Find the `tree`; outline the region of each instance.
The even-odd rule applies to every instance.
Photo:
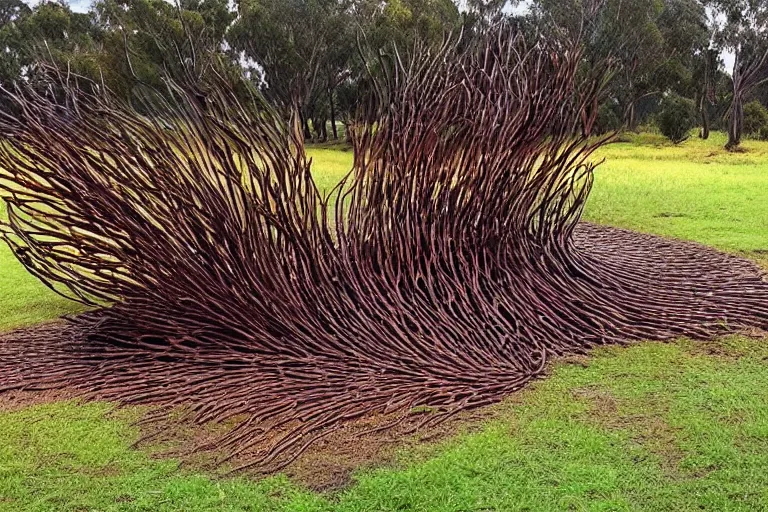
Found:
[[[703,7],[695,0],[601,0],[586,2],[574,0],[536,0],[534,4],[533,15],[546,34],[560,30],[572,34],[577,34],[586,41],[585,57],[586,66],[610,56],[619,67],[606,94],[622,107],[625,124],[634,130],[638,121],[637,106],[644,99],[673,89],[685,94],[691,78],[690,68],[694,53],[707,42],[706,16]]]
[[[580,37],[586,41],[585,55],[586,65],[610,57],[620,66],[614,78],[610,94],[616,97],[624,112],[625,122],[634,129],[636,102],[646,93],[645,78],[658,67],[663,50],[663,38],[656,23],[662,11],[662,6],[657,0],[635,0],[629,9],[621,0],[609,0],[588,2],[584,4],[576,0],[537,0],[534,4],[534,13],[545,34],[561,30],[569,34],[571,38]]]
[[[394,47],[405,53],[413,49],[416,40],[433,45],[443,41],[447,34],[458,29],[460,22],[458,10],[451,0],[242,0],[237,3],[238,17],[226,37],[231,47],[262,71],[266,94],[272,101],[299,112],[305,137],[311,138],[310,120],[315,127],[315,135],[321,139],[327,138],[326,123],[329,119],[336,138],[336,118],[349,119],[372,69],[366,65],[377,60],[380,51],[390,51]],[[343,88],[343,98],[339,98],[339,88]]]
[[[386,81],[399,60],[407,60],[415,52],[439,48],[451,34],[456,37],[461,31],[463,20],[455,3],[450,0],[355,0],[351,9],[359,42],[357,49],[350,62],[351,81],[344,84],[345,116],[349,121],[363,104],[376,100],[376,81]]]
[[[694,84],[694,96],[698,98],[697,107],[699,111],[701,126],[701,130],[699,136],[704,140],[708,139],[710,132],[710,110],[712,106],[716,104],[716,99],[718,80],[720,71],[719,66],[719,53],[717,49],[713,48],[705,48],[696,53],[692,73],[692,80]]]
[[[518,2],[510,2],[510,0],[467,0],[467,14],[472,16],[484,25],[488,26],[497,21],[501,18],[504,7],[510,4],[517,4]]]
[[[7,89],[22,82],[32,80],[40,75],[41,66],[36,65],[43,63],[58,70],[61,83],[79,75],[98,80],[100,71],[98,48],[94,39],[96,32],[92,18],[89,14],[75,13],[66,4],[53,1],[43,1],[31,9],[12,0],[2,0],[0,7],[0,18],[4,23],[0,30],[0,84]],[[10,102],[0,93],[0,102],[6,108],[10,108]]]
[[[464,9],[461,14],[462,18],[462,26],[461,28],[465,41],[476,37],[484,31],[503,20],[508,23],[515,24],[528,19],[524,16],[513,16],[506,12],[506,8],[515,6],[519,4],[519,0],[467,0],[463,3]]]
[[[735,149],[739,146],[743,134],[744,104],[746,97],[768,78],[768,2],[760,0],[709,0],[708,4],[712,13],[711,19],[714,43],[721,48],[733,52],[735,58],[732,70],[732,97],[730,107],[727,115],[728,119],[727,127],[728,137],[726,148],[730,150]]]
[[[25,44],[24,35],[18,26],[31,14],[31,10],[25,3],[18,0],[0,0],[0,85],[8,89],[21,75],[23,66],[29,63],[29,56]]]
[[[663,39],[665,61],[663,62],[661,70],[662,74],[659,81],[661,88],[667,87],[680,94],[692,92],[692,72],[703,51],[709,47],[709,28],[706,10],[700,0],[664,0],[662,12],[656,22]]]
[[[240,0],[236,3],[238,16],[227,36],[227,42],[238,52],[261,68],[266,86],[265,94],[275,103],[300,112],[305,137],[310,138],[308,118],[312,117],[312,96],[319,83],[327,85],[326,77],[321,76],[324,54],[328,51],[329,41],[334,38],[333,30],[338,28],[336,17],[344,12],[346,5],[332,0]]]
[[[328,136],[326,126],[326,116],[330,124],[334,140],[338,140],[337,121],[339,117],[339,104],[337,91],[340,86],[352,78],[352,66],[358,55],[356,42],[357,32],[352,14],[352,2],[340,2],[334,9],[331,16],[326,19],[327,29],[324,45],[324,50],[320,56],[319,71],[319,77],[314,95],[317,101],[311,103],[318,106],[311,108],[321,114],[313,124],[319,125],[322,140],[326,140]],[[341,112],[342,118],[346,117],[347,112]]]
[[[695,126],[696,114],[695,104],[692,100],[685,98],[673,93],[665,96],[661,103],[661,108],[657,120],[661,133],[675,144],[678,144],[688,139],[691,129]]]
[[[758,138],[762,138],[762,134],[766,133],[768,129],[768,109],[757,100],[754,100],[744,105],[744,121],[743,125],[744,129],[744,134],[749,137]]]
[[[391,47],[393,44],[403,51],[411,49],[417,40],[435,45],[443,42],[448,33],[458,31],[461,25],[460,13],[455,3],[451,0],[355,0],[353,6],[356,23],[364,32],[366,44],[375,50]]]
[[[103,50],[103,65],[110,86],[124,97],[130,97],[132,86],[138,82],[157,88],[163,88],[163,77],[169,77],[181,82],[197,82],[203,79],[214,65],[224,64],[225,69],[232,64],[233,58],[224,54],[224,36],[234,17],[225,0],[183,0],[176,5],[162,0],[100,0],[93,8],[100,32],[99,41]]]

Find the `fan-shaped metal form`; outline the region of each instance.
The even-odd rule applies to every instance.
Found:
[[[578,222],[592,183],[595,150],[604,140],[587,139],[601,82],[584,76],[578,49],[542,42],[529,48],[521,39],[498,35],[459,51],[454,44],[396,65],[381,89],[376,122],[354,128],[354,169],[330,195],[319,192],[296,131],[265,104],[245,107],[222,87],[174,106],[155,104],[152,114],[141,114],[99,96],[72,90],[59,102],[28,90],[17,94],[21,115],[1,121],[7,141],[0,145],[0,184],[9,206],[9,223],[4,235],[23,265],[54,289],[94,307],[53,334],[24,339],[23,333],[0,343],[0,390],[69,387],[91,397],[162,406],[150,421],[176,405],[188,405],[192,418],[200,423],[246,418],[212,446],[227,457],[250,452],[246,466],[269,472],[285,466],[316,440],[346,422],[368,414],[402,412],[424,405],[436,410],[425,422],[438,422],[455,412],[496,402],[541,373],[550,355],[583,352],[596,345],[682,336],[704,338],[741,328],[765,328],[768,324],[768,286],[752,264],[702,247]]]

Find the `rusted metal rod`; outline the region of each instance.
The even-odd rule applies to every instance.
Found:
[[[329,197],[319,193],[299,136],[269,107],[242,106],[225,87],[212,88],[204,99],[156,107],[150,116],[76,89],[55,100],[28,89],[17,93],[21,115],[0,121],[0,187],[9,205],[9,223],[3,235],[25,267],[51,287],[96,309],[70,319],[68,325],[25,338],[24,331],[0,339],[0,391],[68,387],[90,397],[159,407],[145,421],[161,419],[170,407],[186,405],[191,419],[201,423],[247,418],[216,442],[196,448],[223,453],[222,462],[241,456],[242,469],[278,471],[314,442],[345,423],[370,414],[407,412],[420,405],[435,409],[429,421],[500,400],[540,374],[551,355],[584,352],[596,345],[683,336],[706,338],[741,328],[768,328],[768,286],[753,264],[699,246],[579,222],[596,165],[590,155],[604,140],[588,139],[600,80],[584,80],[578,48],[542,40],[532,46],[501,31],[468,48],[454,44],[394,66],[377,104],[375,122],[353,126],[354,168]]]

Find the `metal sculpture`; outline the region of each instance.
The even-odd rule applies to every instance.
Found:
[[[380,90],[376,121],[355,127],[352,172],[328,196],[317,190],[299,135],[267,105],[244,107],[222,87],[172,105],[156,106],[150,116],[73,89],[57,101],[29,90],[16,94],[20,115],[2,120],[1,130],[8,140],[0,146],[0,186],[10,207],[5,239],[29,271],[60,292],[95,308],[60,327],[26,337],[23,331],[0,342],[0,390],[68,387],[90,397],[159,406],[147,421],[159,420],[171,406],[186,405],[193,420],[202,423],[242,418],[238,425],[207,448],[226,454],[220,462],[248,453],[243,467],[274,472],[292,461],[316,440],[357,417],[431,407],[424,425],[441,421],[455,412],[496,402],[541,373],[551,355],[584,352],[595,345],[682,336],[707,338],[730,330],[768,326],[768,287],[753,264],[699,246],[578,222],[593,180],[593,151],[606,140],[588,139],[602,78],[584,76],[578,49],[543,40],[529,48],[522,39],[497,36],[459,50],[455,44],[394,66]]]

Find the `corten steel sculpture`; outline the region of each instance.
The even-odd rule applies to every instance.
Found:
[[[601,83],[582,74],[579,50],[543,41],[529,48],[520,38],[497,37],[460,51],[455,46],[396,65],[380,88],[376,123],[355,127],[353,171],[329,196],[318,191],[297,132],[266,105],[245,108],[222,88],[143,115],[99,96],[71,90],[57,103],[28,90],[16,96],[22,113],[1,123],[8,141],[0,146],[0,184],[8,201],[9,224],[4,236],[23,264],[46,284],[96,309],[75,317],[65,327],[26,338],[23,331],[0,343],[0,390],[68,387],[91,397],[160,406],[148,421],[162,417],[170,406],[187,405],[194,420],[202,423],[240,417],[245,419],[212,446],[231,457],[248,452],[246,466],[269,472],[285,466],[316,440],[344,423],[369,414],[401,412],[403,417],[416,405],[433,408],[425,423],[438,422],[455,412],[496,402],[541,373],[551,355],[584,352],[595,345],[682,336],[705,338],[737,329],[768,327],[768,287],[753,264],[695,245],[578,222],[593,179],[592,151],[605,141],[587,139]]]

